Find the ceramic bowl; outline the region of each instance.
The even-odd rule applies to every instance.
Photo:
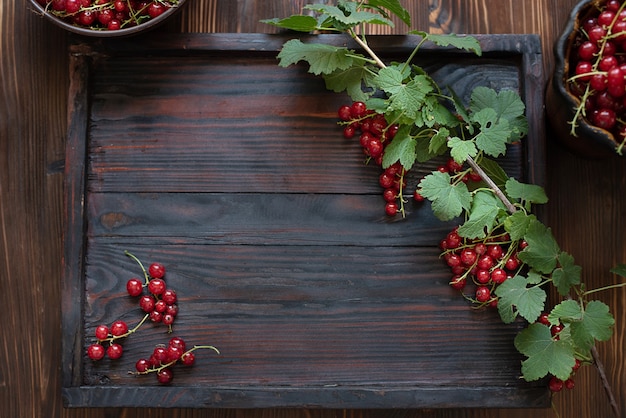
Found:
[[[56,25],[73,33],[86,36],[103,38],[112,37],[122,37],[137,34],[149,30],[162,23],[178,11],[187,0],[168,0],[171,6],[159,15],[154,17],[149,17],[145,12],[140,19],[139,23],[130,25],[129,24],[123,25],[120,29],[110,30],[105,28],[96,20],[90,27],[73,22],[71,17],[64,17],[56,15],[50,11],[52,8],[51,4],[45,4],[55,0],[29,0],[35,11]],[[111,0],[107,7],[112,7],[113,1]]]
[[[577,49],[582,22],[593,15],[604,2],[599,0],[591,1],[587,0],[580,2],[573,8],[563,31],[555,43],[554,48],[555,67],[547,86],[545,101],[546,109],[546,118],[552,129],[555,139],[566,148],[579,156],[592,159],[612,157],[618,155],[616,151],[619,143],[615,135],[607,130],[595,126],[585,117],[578,119],[574,135],[571,130],[576,111],[580,104],[579,98],[571,91],[567,81],[573,74],[572,62],[571,58],[577,54]]]

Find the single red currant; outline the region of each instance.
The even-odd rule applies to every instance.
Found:
[[[149,267],[148,272],[150,276],[154,279],[162,279],[165,275],[165,267],[160,263],[152,263]]]
[[[490,298],[491,296],[491,292],[489,288],[485,286],[479,286],[476,290],[476,300],[481,303],[487,302]]]
[[[159,383],[164,384],[170,384],[173,379],[173,371],[168,367],[163,369],[162,369],[157,372],[157,379]]]
[[[145,373],[150,369],[151,365],[149,360],[145,359],[140,359],[136,362],[135,367],[136,371],[140,373]]]
[[[117,320],[112,323],[112,324],[110,328],[110,333],[114,336],[118,337],[123,335],[127,333],[128,331],[128,327],[126,323],[121,320]]]
[[[87,350],[87,354],[90,359],[95,361],[100,360],[105,356],[105,351],[104,347],[100,344],[98,343],[94,343],[89,346]]]
[[[123,346],[117,343],[113,343],[108,347],[106,352],[108,357],[113,360],[118,359],[122,356],[123,352]]]
[[[129,295],[135,297],[141,295],[143,291],[143,283],[140,279],[136,278],[130,278],[126,284],[126,288]]]
[[[100,325],[96,327],[95,332],[95,337],[99,340],[105,340],[109,335],[109,328],[105,325]]]
[[[159,278],[154,278],[149,281],[148,286],[148,290],[154,295],[161,295],[166,289],[166,285],[165,281]]]

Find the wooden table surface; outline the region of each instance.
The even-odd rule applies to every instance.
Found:
[[[494,410],[484,409],[426,410],[288,410],[100,409],[64,409],[60,395],[61,375],[60,309],[63,244],[63,177],[69,80],[67,47],[71,36],[34,14],[25,0],[0,0],[0,253],[3,261],[0,265],[0,304],[2,308],[0,356],[0,416],[9,418],[46,417],[136,418],[143,417],[435,417],[445,418],[512,417],[555,417],[553,410]],[[608,284],[616,280],[607,271],[616,264],[626,262],[624,239],[626,235],[626,166],[624,160],[589,161],[570,154],[551,141],[551,133],[547,129],[546,187],[550,200],[545,209],[545,219],[563,249],[572,254],[583,268],[583,279],[590,288]],[[538,33],[542,38],[545,70],[549,74],[553,62],[551,48],[576,0],[404,0],[414,19],[413,28],[432,32],[479,33]],[[171,22],[157,30],[176,32],[272,32],[271,28],[259,23],[260,19],[297,13],[305,0],[191,0]],[[615,334],[610,341],[598,345],[599,354],[622,411],[626,412],[626,361],[626,289],[598,295],[610,307],[616,319]],[[554,407],[562,418],[613,417],[597,373],[590,367],[577,375],[576,389],[554,395]],[[477,361],[488,361],[477,356]]]

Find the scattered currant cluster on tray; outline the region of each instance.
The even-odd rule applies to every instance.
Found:
[[[346,137],[358,136],[368,160],[373,160],[385,170],[381,176],[390,214],[403,213],[401,193],[404,175],[416,165],[437,158],[448,162],[420,179],[416,192],[421,198],[427,199],[434,214],[442,221],[459,221],[458,225],[441,243],[442,259],[452,270],[450,284],[475,306],[495,308],[504,324],[516,322],[524,328],[515,337],[514,345],[525,358],[521,365],[521,376],[528,381],[547,379],[552,390],[573,386],[573,373],[583,364],[601,365],[594,356],[595,342],[608,340],[613,333],[614,320],[607,305],[590,297],[595,292],[626,285],[621,283],[594,290],[587,290],[581,279],[581,269],[570,254],[561,250],[550,230],[532,212],[535,205],[547,203],[547,196],[540,185],[523,183],[509,176],[498,162],[510,145],[524,139],[528,128],[524,104],[517,91],[478,86],[473,89],[467,102],[458,97],[451,85],[443,89],[414,59],[425,42],[430,42],[442,47],[453,47],[481,55],[481,44],[472,36],[443,35],[414,31],[415,47],[405,61],[385,63],[367,41],[367,24],[394,26],[391,15],[410,26],[410,16],[398,0],[375,0],[355,1],[339,0],[336,5],[312,4],[305,6],[306,13],[263,21],[277,27],[303,32],[341,33],[350,37],[356,47],[340,46],[292,39],[284,43],[278,57],[280,66],[285,67],[302,62],[307,63],[309,72],[322,77],[328,89],[338,93],[347,93],[353,103],[339,108],[340,125]],[[552,287],[562,299],[550,308],[547,302]],[[611,272],[626,277],[626,266],[619,265]]]
[[[70,24],[93,30],[117,30],[138,25],[159,16],[169,9],[178,5],[178,0],[93,0],[36,0],[45,10],[45,11]]]
[[[116,320],[109,325],[101,324],[96,327],[94,334],[96,341],[89,345],[86,352],[89,359],[96,361],[102,360],[105,356],[112,360],[116,360],[122,357],[123,351],[122,341],[136,332],[149,319],[154,323],[161,323],[167,326],[167,332],[171,334],[173,321],[178,312],[177,296],[175,291],[167,287],[164,279],[166,270],[163,264],[156,262],[150,264],[147,270],[136,256],[126,251],[125,255],[137,262],[143,272],[144,280],[134,277],[129,279],[126,284],[126,289],[129,296],[134,297],[139,297],[139,307],[144,312],[144,316],[133,328],[129,328],[127,322],[122,320]],[[179,362],[188,366],[192,365],[195,360],[194,351],[201,348],[211,349],[219,354],[215,347],[206,345],[194,346],[186,351],[186,342],[180,337],[171,337],[167,345],[157,345],[150,357],[138,360],[136,364],[136,374],[142,374],[155,373],[159,383],[167,384],[173,380],[173,372],[172,367]]]
[[[571,128],[574,135],[577,119],[584,116],[593,125],[612,133],[619,143],[625,143],[626,137],[626,3],[619,0],[608,0],[604,4],[592,9],[593,13],[582,22],[573,42],[571,55],[569,59],[571,73],[568,82],[569,91],[581,101]]]

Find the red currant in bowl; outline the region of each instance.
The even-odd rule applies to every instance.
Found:
[[[626,76],[620,65],[621,58],[626,52],[626,43],[614,41],[626,25],[626,19],[620,15],[616,16],[609,0],[583,0],[574,6],[564,28],[553,49],[555,61],[554,71],[550,78],[545,96],[546,116],[552,130],[552,135],[564,148],[581,157],[591,159],[612,158],[625,153],[621,148],[626,148],[626,107],[622,106],[623,98],[626,94]],[[606,24],[609,19],[612,23]]]
[[[64,29],[77,34],[92,37],[117,37],[134,35],[151,29],[165,21],[179,10],[186,0],[154,0],[143,2],[122,2],[115,0],[85,0],[81,1],[71,0],[60,1],[56,0],[29,0],[32,7],[35,11],[56,25]]]

